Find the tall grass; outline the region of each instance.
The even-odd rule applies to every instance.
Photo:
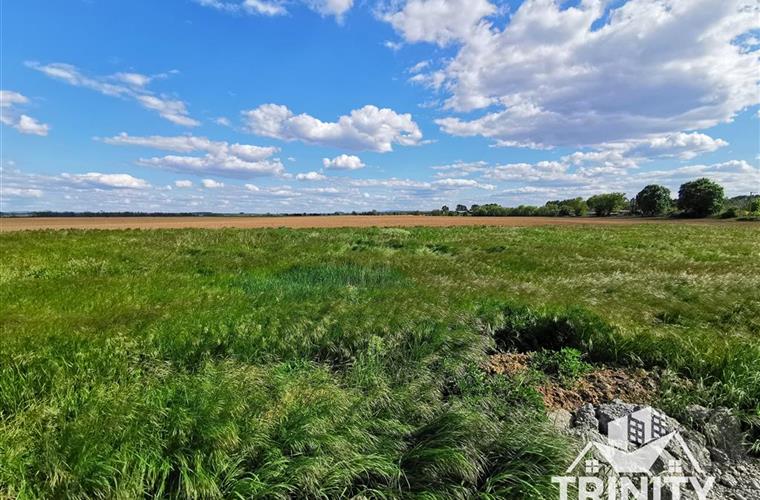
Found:
[[[667,395],[674,406],[689,402],[730,405],[750,416],[758,409],[759,326],[760,234],[753,226],[643,226],[611,228],[500,228],[288,230],[68,231],[1,234],[0,278],[0,496],[39,498],[171,497],[176,498],[350,498],[537,498],[554,496],[548,476],[567,465],[568,444],[548,428],[539,395],[523,380],[486,376],[478,366],[493,350],[575,347],[602,361],[667,367],[693,380],[692,391],[674,389]]]

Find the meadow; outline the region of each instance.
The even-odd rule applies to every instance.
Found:
[[[576,348],[586,362],[664,370],[668,377],[658,393],[658,405],[675,415],[688,403],[731,407],[742,416],[752,447],[760,425],[760,226],[754,223],[656,224],[562,227],[350,228],[316,229],[204,229],[95,231],[73,230],[1,233],[0,304],[0,498],[343,498],[550,498],[554,492],[548,476],[565,468],[572,453],[571,444],[550,426],[541,397],[530,378],[488,375],[482,367],[488,355],[502,351]]]

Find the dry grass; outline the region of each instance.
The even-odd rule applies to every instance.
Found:
[[[710,219],[680,220],[631,218],[625,217],[602,218],[586,217],[580,218],[556,217],[442,217],[406,215],[357,216],[346,215],[342,216],[235,216],[215,217],[211,216],[145,217],[32,217],[4,218],[0,219],[0,232],[48,229],[164,229],[197,228],[211,229],[222,228],[324,228],[357,227],[421,227],[489,226],[512,227],[600,225],[625,225],[657,222],[675,224],[733,224],[729,222]]]

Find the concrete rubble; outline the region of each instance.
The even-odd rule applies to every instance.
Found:
[[[680,422],[657,410],[660,414],[664,415],[668,432],[677,431],[707,476],[716,477],[709,499],[760,500],[760,460],[748,456],[742,444],[744,438],[739,419],[726,408],[710,409],[695,405],[686,408],[685,417]],[[559,430],[577,440],[580,447],[589,442],[610,444],[607,434],[609,423],[616,419],[630,414],[645,407],[618,400],[596,405],[586,403],[572,412],[561,409],[549,413],[550,422]],[[652,473],[659,474],[666,470],[673,459],[683,465],[683,475],[697,475],[681,446],[671,441],[652,468]],[[681,498],[697,498],[693,491],[684,494]],[[669,496],[668,492],[664,492],[663,500]]]

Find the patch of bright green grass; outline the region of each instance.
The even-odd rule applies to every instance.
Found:
[[[546,424],[541,399],[527,380],[486,376],[478,366],[495,349],[576,349],[586,360],[667,368],[692,380],[688,390],[668,387],[662,400],[671,412],[690,402],[734,407],[750,422],[760,420],[760,229],[748,225],[657,225],[569,228],[456,228],[288,230],[52,231],[1,234],[0,280],[0,496],[27,498],[158,497],[205,498],[251,497],[486,498],[554,497],[549,476],[567,466],[569,445]],[[577,365],[548,353],[559,369]]]

